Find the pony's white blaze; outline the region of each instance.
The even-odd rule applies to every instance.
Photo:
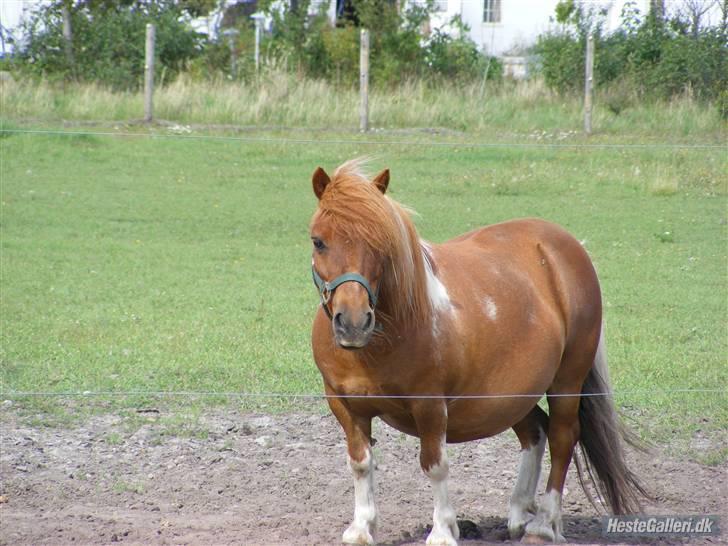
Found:
[[[373,460],[371,449],[367,449],[363,460],[359,462],[349,457],[349,465],[354,476],[354,489],[355,503],[354,520],[344,533],[341,542],[348,544],[375,544],[375,536],[377,512],[374,497]]]
[[[537,510],[535,499],[535,495],[540,475],[541,464],[546,442],[546,434],[540,430],[538,443],[521,451],[518,475],[510,501],[510,509],[508,527],[511,538],[516,538],[523,534],[526,524],[534,518]]]
[[[535,518],[526,525],[526,535],[534,535],[545,538],[553,542],[564,542],[561,514],[561,502],[562,496],[559,491],[552,489],[543,496]]]
[[[482,301],[484,313],[491,321],[497,321],[498,310],[497,306],[494,300],[489,296],[484,296]]]
[[[447,480],[449,472],[449,465],[446,452],[446,445],[444,439],[441,444],[441,457],[439,462],[425,472],[430,480],[433,493],[434,508],[433,515],[433,527],[426,541],[426,545],[449,546],[457,546],[457,539],[460,535],[456,520],[456,514],[450,502],[448,493]]]

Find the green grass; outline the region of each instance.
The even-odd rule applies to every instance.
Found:
[[[315,206],[309,177],[318,164],[330,170],[348,157],[374,155],[373,169],[389,166],[392,170],[391,195],[418,210],[417,224],[423,238],[440,242],[474,227],[514,217],[539,216],[562,224],[584,242],[597,266],[603,286],[612,377],[616,391],[726,387],[728,266],[726,212],[728,157],[724,149],[469,147],[418,145],[257,142],[217,139],[158,138],[144,134],[124,137],[5,134],[0,143],[1,296],[0,301],[0,395],[38,412],[73,412],[88,401],[106,409],[140,403],[139,398],[75,398],[69,409],[61,399],[30,399],[13,395],[13,391],[181,391],[319,393],[322,385],[310,353],[309,330],[318,299],[309,277],[310,252],[307,225]],[[636,393],[617,398],[645,434],[709,462],[724,461],[728,408],[724,395]],[[699,433],[715,439],[713,450],[692,453],[689,440]],[[276,399],[245,401],[247,407],[270,409],[291,407]],[[231,402],[225,397],[178,400],[181,405]],[[446,142],[448,137],[432,137],[429,141]]]

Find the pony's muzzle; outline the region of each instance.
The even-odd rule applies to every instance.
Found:
[[[364,347],[368,343],[375,328],[375,318],[373,310],[369,308],[366,311],[357,313],[345,309],[334,313],[332,323],[335,340],[340,347],[348,349],[359,349]]]

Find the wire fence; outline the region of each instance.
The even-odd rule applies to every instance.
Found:
[[[592,393],[566,393],[558,394],[536,393],[509,393],[452,395],[434,394],[332,394],[320,393],[246,392],[224,391],[65,391],[58,392],[46,391],[0,391],[0,398],[55,397],[109,397],[141,397],[145,396],[158,397],[215,397],[261,399],[321,400],[332,399],[375,399],[398,400],[449,400],[513,399],[524,398],[529,399],[583,397],[629,397],[651,395],[690,395],[703,394],[728,395],[728,388],[656,388]]]
[[[728,150],[728,144],[651,143],[627,142],[618,143],[550,142],[528,142],[516,141],[484,142],[455,140],[451,141],[423,140],[401,140],[361,138],[342,139],[328,138],[308,138],[191,134],[173,132],[161,133],[113,131],[72,131],[29,129],[14,129],[0,128],[0,134],[18,134],[75,137],[112,137],[193,140],[224,141],[250,143],[340,145],[395,146],[420,146],[450,148],[535,148],[558,149],[653,149],[674,150],[678,149],[693,150]]]

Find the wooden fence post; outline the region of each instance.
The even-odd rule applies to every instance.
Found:
[[[587,37],[586,58],[585,90],[584,105],[584,131],[589,136],[592,132],[592,120],[593,98],[593,78],[594,56],[594,39],[592,33]]]
[[[146,24],[145,60],[144,99],[144,122],[151,122],[153,118],[154,65],[155,31],[155,26],[152,24]]]
[[[360,38],[360,131],[364,132],[368,131],[369,123],[368,117],[369,113],[368,95],[369,91],[369,31],[366,29],[361,29]]]

